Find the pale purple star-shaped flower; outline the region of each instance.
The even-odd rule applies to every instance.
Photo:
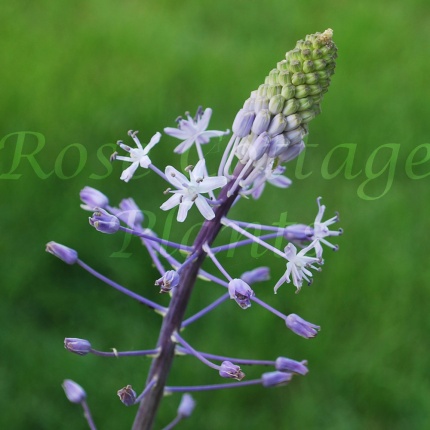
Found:
[[[115,153],[113,157],[116,160],[120,160],[132,163],[129,167],[122,172],[120,179],[128,182],[132,177],[139,166],[147,169],[152,162],[148,156],[149,151],[158,143],[161,137],[161,133],[157,132],[151,139],[144,149],[137,137],[137,131],[134,132],[129,132],[129,134],[133,139],[136,144],[137,148],[132,148],[119,141],[118,145],[124,150],[130,154],[130,157],[119,156]]]
[[[321,243],[326,245],[336,251],[338,250],[338,245],[332,244],[325,239],[325,237],[334,236],[340,236],[343,232],[342,228],[336,231],[330,231],[329,226],[339,221],[339,217],[337,214],[333,217],[329,219],[322,223],[322,218],[324,214],[326,207],[325,205],[321,205],[321,197],[318,197],[317,201],[319,209],[314,223],[314,233],[311,239],[315,242],[314,246],[317,258],[321,258],[323,250]]]
[[[194,119],[187,113],[187,119],[180,118],[178,121],[178,128],[174,128],[168,127],[163,130],[168,135],[183,140],[183,142],[177,146],[174,150],[175,153],[183,153],[189,149],[194,143],[201,144],[205,144],[209,142],[210,138],[215,137],[219,137],[230,133],[230,130],[223,131],[207,130],[212,113],[212,109],[208,108],[203,111],[200,106]]]
[[[177,170],[171,166],[167,166],[165,170],[165,174],[168,181],[178,189],[171,191],[173,194],[160,208],[163,210],[168,210],[179,205],[177,221],[182,222],[186,219],[187,213],[194,203],[200,212],[206,219],[210,220],[215,217],[214,211],[209,204],[206,198],[200,194],[208,192],[226,185],[228,179],[223,176],[207,177],[206,174],[205,160],[201,159],[196,165],[193,170],[189,170],[190,180]]]
[[[274,288],[275,293],[282,284],[291,282],[290,277],[291,276],[293,283],[296,287],[298,292],[302,286],[303,280],[306,280],[310,285],[311,281],[312,273],[309,269],[321,270],[312,264],[317,263],[322,264],[321,258],[305,256],[307,252],[314,248],[315,244],[315,240],[311,244],[297,253],[297,248],[290,242],[284,249],[285,256],[288,261],[287,266],[286,264],[287,269],[285,273],[276,284]]]

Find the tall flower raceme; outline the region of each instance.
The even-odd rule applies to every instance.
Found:
[[[158,131],[146,146],[141,145],[136,132],[129,132],[137,148],[118,143],[130,156],[126,158],[115,153],[112,158],[132,163],[121,174],[121,179],[128,182],[139,168],[150,169],[168,184],[165,193],[171,196],[160,207],[163,211],[178,210],[177,222],[184,223],[190,210],[200,212],[204,222],[191,244],[185,245],[158,237],[156,233],[145,226],[144,215],[132,198],[122,200],[118,208],[111,206],[107,197],[97,190],[86,186],[81,192],[82,208],[94,212],[88,222],[100,232],[111,234],[122,231],[139,237],[150,256],[159,275],[153,280],[162,293],[170,293],[170,303],[166,308],[100,274],[79,258],[78,252],[55,242],[47,244],[47,251],[69,264],[76,264],[111,287],[156,311],[163,318],[157,343],[142,350],[105,352],[94,349],[87,339],[65,338],[65,348],[74,354],[113,357],[147,356],[153,359],[145,385],[136,391],[130,383],[118,390],[119,399],[127,406],[138,406],[133,430],[151,429],[163,394],[223,389],[256,384],[269,387],[288,384],[294,375],[304,375],[308,372],[307,361],[275,356],[265,361],[246,358],[235,358],[199,351],[199,345],[191,345],[184,337],[183,330],[230,299],[238,303],[237,312],[245,311],[253,304],[261,306],[278,318],[295,334],[308,339],[317,336],[320,327],[293,313],[285,315],[267,304],[254,292],[253,283],[270,280],[269,267],[249,267],[245,273],[235,273],[235,267],[226,267],[218,257],[229,250],[255,243],[279,256],[285,274],[271,285],[275,293],[285,284],[293,284],[297,292],[306,284],[310,284],[316,271],[322,270],[324,248],[339,249],[327,239],[341,234],[341,230],[330,230],[330,226],[338,221],[337,215],[324,221],[325,206],[317,199],[318,211],[313,225],[300,224],[277,226],[250,223],[231,219],[228,215],[230,208],[244,197],[260,198],[267,182],[280,188],[288,188],[292,183],[284,174],[287,162],[297,157],[305,148],[304,138],[308,133],[308,124],[320,111],[320,104],[334,72],[337,50],[330,30],[306,36],[277,65],[245,102],[233,122],[232,135],[223,154],[216,176],[209,174],[202,149],[213,138],[222,138],[228,131],[207,131],[212,110],[198,108],[196,117],[178,118],[178,128],[164,128],[166,134],[181,141],[174,151],[181,154],[191,150],[190,160],[195,159],[194,165],[186,167],[186,175],[170,165],[162,169],[152,164],[149,154],[159,142],[164,149],[169,145]],[[209,385],[169,386],[167,376],[176,355],[189,355],[217,372],[220,376],[234,381]],[[219,298],[211,303],[203,303],[200,311],[185,318],[187,305],[198,278],[209,280],[220,292]],[[82,404],[90,427],[95,429],[83,389],[72,381],[68,381],[65,390],[70,400]],[[191,414],[196,402],[189,394],[185,394],[175,419],[164,428],[169,429]],[[237,242],[213,245],[222,228],[234,230],[241,238]],[[242,368],[250,365],[266,367],[260,378],[247,380]],[[211,271],[201,269],[204,259],[210,260]],[[277,244],[283,241],[281,248],[272,244],[275,239]],[[172,252],[182,250],[179,255]]]

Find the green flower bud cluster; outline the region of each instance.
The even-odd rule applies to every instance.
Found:
[[[268,157],[273,159],[273,153],[279,162],[285,162],[298,155],[304,148],[303,138],[308,132],[307,124],[321,112],[320,104],[324,94],[328,91],[331,76],[334,74],[337,55],[337,48],[332,39],[333,32],[330,28],[325,31],[306,36],[305,40],[299,40],[294,48],[286,53],[285,59],[277,63],[277,68],[271,70],[264,82],[257,90],[253,91],[238,114],[233,127],[233,131],[240,141],[235,147],[236,156],[244,163],[248,162],[250,148],[259,135],[266,132],[270,138]],[[268,159],[263,157],[260,162],[261,166],[266,166]]]

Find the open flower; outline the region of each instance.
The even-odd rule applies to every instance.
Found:
[[[161,210],[168,210],[179,205],[179,210],[177,218],[178,222],[183,222],[186,218],[188,212],[194,203],[205,218],[209,220],[215,217],[214,211],[201,193],[205,193],[221,187],[227,183],[227,179],[223,176],[205,177],[205,160],[200,160],[193,169],[189,171],[190,176],[190,180],[177,170],[171,166],[166,167],[165,173],[167,180],[178,189],[171,192],[174,194],[161,206]]]
[[[290,277],[291,275],[292,280],[298,291],[301,289],[303,280],[306,280],[310,285],[312,274],[309,269],[321,270],[312,263],[317,263],[322,264],[321,258],[305,256],[307,255],[305,254],[315,246],[315,240],[311,244],[297,253],[297,248],[290,242],[284,249],[285,256],[288,261],[287,266],[286,264],[287,269],[285,273],[276,284],[274,288],[275,294],[279,287],[285,282],[291,282]]]
[[[130,130],[129,134],[133,139],[136,144],[137,148],[131,148],[120,141],[118,144],[121,148],[130,154],[130,157],[119,156],[115,154],[113,155],[113,159],[120,160],[132,163],[129,167],[122,172],[120,179],[126,182],[130,180],[137,169],[140,166],[147,169],[152,162],[148,156],[149,151],[158,143],[161,137],[161,133],[157,132],[151,139],[147,146],[143,148],[137,136],[137,131],[131,132]]]
[[[179,153],[183,153],[189,149],[194,143],[201,144],[205,144],[209,142],[210,138],[222,136],[228,134],[230,130],[222,131],[206,131],[212,114],[212,109],[208,108],[203,111],[200,106],[194,119],[187,113],[187,120],[180,118],[178,120],[178,128],[174,128],[168,127],[163,130],[168,135],[183,140],[183,142],[175,148],[174,152]]]
[[[325,205],[321,205],[321,197],[318,197],[317,201],[319,209],[318,213],[315,219],[314,226],[314,233],[312,238],[315,242],[315,250],[317,258],[321,258],[323,250],[321,243],[326,245],[336,251],[338,250],[338,245],[332,244],[325,239],[325,237],[334,236],[340,236],[343,232],[342,228],[336,231],[330,231],[328,227],[329,226],[339,221],[339,217],[337,214],[333,217],[329,219],[322,223],[322,218],[324,214],[326,207]]]

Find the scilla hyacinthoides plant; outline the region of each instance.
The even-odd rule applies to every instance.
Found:
[[[184,329],[229,299],[236,301],[241,312],[254,304],[262,307],[284,321],[287,327],[300,337],[313,338],[321,328],[294,314],[285,315],[270,306],[254,293],[252,284],[269,279],[269,267],[250,267],[248,272],[240,274],[221,264],[218,255],[230,249],[256,243],[281,257],[285,265],[285,273],[273,286],[275,294],[282,285],[292,283],[298,292],[304,283],[311,284],[314,271],[321,271],[323,246],[338,250],[327,238],[341,234],[341,230],[331,231],[329,226],[338,221],[337,215],[323,222],[325,207],[317,198],[318,210],[313,226],[299,224],[276,227],[231,219],[228,215],[230,208],[245,197],[259,198],[267,183],[285,189],[292,183],[284,175],[284,164],[298,156],[305,148],[304,138],[308,133],[308,124],[320,111],[320,104],[335,68],[336,48],[330,30],[307,36],[296,45],[248,98],[234,120],[230,139],[223,155],[216,175],[209,175],[202,149],[212,138],[227,135],[229,131],[207,131],[212,110],[198,108],[196,116],[177,119],[177,128],[164,128],[165,133],[181,141],[174,151],[179,154],[196,149],[195,165],[187,167],[184,174],[171,166],[161,170],[151,163],[150,153],[162,138],[158,131],[146,146],[142,146],[135,132],[128,132],[137,147],[117,143],[129,156],[113,154],[112,158],[132,163],[120,176],[127,183],[138,168],[149,169],[168,183],[168,199],[159,207],[165,211],[175,210],[178,205],[177,222],[184,222],[189,211],[197,209],[205,220],[191,244],[184,245],[161,238],[144,226],[143,214],[132,198],[122,200],[118,208],[110,206],[108,198],[101,192],[89,187],[81,191],[82,208],[94,212],[88,222],[99,231],[110,234],[122,231],[139,237],[161,275],[155,282],[162,293],[169,293],[171,298],[167,308],[131,291],[97,272],[80,259],[76,251],[54,242],[48,243],[46,250],[69,264],[77,264],[94,276],[133,299],[145,304],[163,317],[157,344],[148,350],[103,352],[94,349],[87,339],[65,338],[65,349],[79,355],[93,354],[101,356],[152,356],[152,364],[143,389],[137,394],[130,384],[118,391],[119,398],[127,406],[138,405],[133,430],[151,429],[163,394],[181,392],[222,389],[255,384],[270,387],[287,384],[295,374],[304,375],[308,372],[307,362],[281,357],[267,361],[233,358],[202,352],[187,342],[183,334]],[[218,372],[221,378],[231,379],[236,382],[182,387],[167,385],[167,378],[175,355],[190,355]],[[198,278],[203,278],[226,290],[215,302],[203,304],[199,312],[184,319],[189,300]],[[62,385],[69,400],[83,406],[89,426],[95,428],[82,387],[67,379]],[[184,394],[176,418],[165,428],[169,429],[182,419],[189,416],[195,404],[190,394]],[[213,246],[218,234],[222,228],[233,230],[242,237],[239,241]],[[270,368],[257,379],[247,380],[241,366],[260,365]],[[201,269],[204,259],[212,260],[213,273]],[[286,240],[280,250],[269,242],[280,237]],[[170,250],[182,250],[182,257],[174,258]],[[261,232],[254,235],[250,230]]]

